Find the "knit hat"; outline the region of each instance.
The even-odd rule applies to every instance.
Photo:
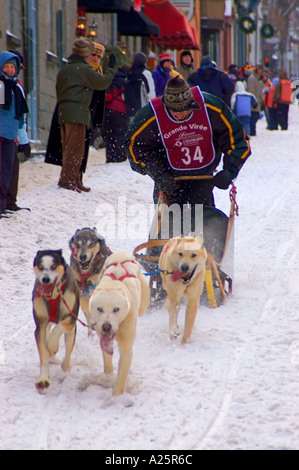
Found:
[[[5,64],[9,63],[13,64],[13,66],[14,64],[16,71],[18,67],[17,58],[11,57],[13,58],[11,58],[5,62],[7,63]]]
[[[170,60],[168,61],[172,61],[172,58],[170,54],[168,53],[161,53],[159,56],[159,63],[161,64],[165,61]]]
[[[93,46],[94,44],[94,50],[97,51],[104,53],[105,52],[105,48],[102,44],[96,43],[94,41]]]
[[[191,91],[189,86],[186,81],[178,76],[172,78],[167,81],[162,100],[167,107],[174,112],[182,112],[197,109],[201,109],[200,104],[194,99]]]
[[[72,49],[73,54],[77,55],[81,57],[86,57],[92,53],[94,49],[94,45],[92,41],[90,41],[87,39],[82,37],[75,40],[73,44]]]
[[[133,62],[134,65],[138,65],[145,66],[145,65],[147,62],[147,58],[145,54],[141,52],[139,52],[135,54]]]

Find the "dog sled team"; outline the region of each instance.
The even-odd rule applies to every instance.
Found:
[[[79,306],[83,310],[89,331],[94,330],[98,334],[103,356],[104,372],[108,374],[112,373],[112,356],[114,339],[118,344],[120,357],[117,376],[113,389],[114,396],[124,393],[131,364],[138,317],[144,314],[150,305],[154,292],[160,296],[161,292],[166,293],[166,305],[169,315],[169,336],[174,339],[179,335],[178,322],[178,312],[182,297],[186,300],[185,324],[182,339],[182,343],[189,343],[201,295],[205,286],[210,305],[217,306],[212,282],[217,281],[223,299],[226,295],[224,286],[227,281],[231,291],[232,278],[228,269],[231,263],[234,214],[236,210],[233,182],[251,152],[248,137],[241,123],[222,100],[195,87],[191,88],[179,77],[168,79],[163,96],[154,98],[137,113],[124,138],[124,142],[132,170],[151,177],[155,182],[154,201],[157,205],[157,222],[164,206],[176,204],[182,209],[186,203],[194,210],[198,205],[203,205],[203,237],[196,230],[193,237],[181,230],[179,234],[171,233],[166,241],[157,233],[141,246],[149,249],[146,255],[138,254],[140,246],[134,250],[133,255],[123,252],[111,253],[104,240],[92,229],[78,229],[69,242],[71,251],[70,266],[65,262],[61,251],[39,251],[34,261],[36,280],[33,292],[33,307],[36,326],[35,334],[41,368],[36,387],[40,392],[49,386],[49,357],[57,352],[61,335],[65,335],[65,357],[62,363],[62,370],[69,370],[71,355],[75,340],[77,322],[84,323],[78,318]],[[213,190],[215,186],[224,190],[231,186],[231,212],[229,217],[215,208]],[[150,264],[153,260],[158,280],[148,282],[141,269],[145,268],[151,276]],[[223,159],[223,170],[216,170]]]
[[[33,293],[33,313],[36,326],[35,337],[40,360],[40,374],[35,387],[41,392],[50,386],[49,371],[49,358],[58,352],[60,336],[65,336],[65,355],[62,365],[63,371],[70,371],[70,360],[75,341],[77,322],[88,328],[88,335],[94,330],[98,336],[103,357],[104,373],[109,374],[113,372],[112,360],[114,340],[118,343],[120,357],[117,376],[113,389],[114,396],[124,393],[131,364],[138,317],[143,315],[150,306],[150,287],[141,265],[135,256],[123,251],[112,253],[106,244],[105,239],[97,234],[96,229],[84,228],[76,231],[69,242],[71,253],[69,265],[65,260],[61,250],[52,250],[38,251],[33,262],[35,278]],[[201,236],[195,237],[174,237],[164,245],[160,258],[159,267],[164,288],[167,294],[166,304],[169,314],[169,334],[171,339],[179,337],[178,320],[178,312],[181,299],[185,297],[187,302],[185,324],[182,342],[187,343],[190,338],[204,284],[207,253]],[[86,323],[79,319],[79,308],[84,312]]]

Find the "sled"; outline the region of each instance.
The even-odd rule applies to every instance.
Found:
[[[221,305],[227,297],[232,294],[232,289],[234,273],[234,226],[235,216],[238,215],[238,206],[236,202],[236,186],[232,183],[229,193],[230,203],[230,212],[228,216],[223,212],[218,209],[213,207],[203,206],[202,211],[202,225],[201,229],[195,226],[194,235],[203,232],[204,243],[208,256],[206,264],[205,283],[204,291],[201,298],[201,303],[205,304],[211,308],[215,308]],[[161,237],[164,213],[167,207],[164,197],[160,195],[151,227],[148,241],[139,245],[135,248],[133,253],[145,271],[145,275],[149,276],[149,281],[151,296],[151,306],[162,304],[166,297],[166,293],[163,288],[159,267],[159,259],[163,246],[168,242],[171,237],[165,238]],[[198,176],[188,177],[184,176],[176,178],[177,180],[204,179],[212,179],[212,176]],[[189,235],[182,230],[183,235]],[[140,251],[145,250],[144,254]]]

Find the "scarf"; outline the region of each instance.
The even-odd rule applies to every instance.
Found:
[[[103,74],[103,70],[102,66],[95,61],[90,60],[89,62],[88,60],[88,64],[95,70],[102,74]]]
[[[15,101],[15,110],[16,112],[15,119],[19,121],[22,117],[22,115],[28,113],[29,111],[26,101],[22,92],[18,85],[18,81],[16,77],[8,78],[3,74],[0,78],[4,83],[5,91],[5,103],[2,105],[0,105],[0,108],[8,111],[12,105],[13,95],[14,93]]]

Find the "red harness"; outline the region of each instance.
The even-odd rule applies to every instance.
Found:
[[[115,266],[122,265],[120,266],[124,269],[125,273],[124,275],[118,278],[113,274],[115,273],[111,273],[105,274],[108,276],[113,280],[123,281],[124,279],[129,278],[136,278],[136,276],[129,273],[127,269],[125,268],[124,264],[129,262],[132,263],[137,264],[136,261],[130,260],[126,260],[120,263],[114,263],[109,265],[106,269],[110,268],[111,266]]]
[[[55,299],[49,298],[43,296],[44,300],[48,303],[50,312],[49,317],[49,322],[58,323],[58,303],[60,299],[67,282],[67,279],[61,287],[60,293]]]

